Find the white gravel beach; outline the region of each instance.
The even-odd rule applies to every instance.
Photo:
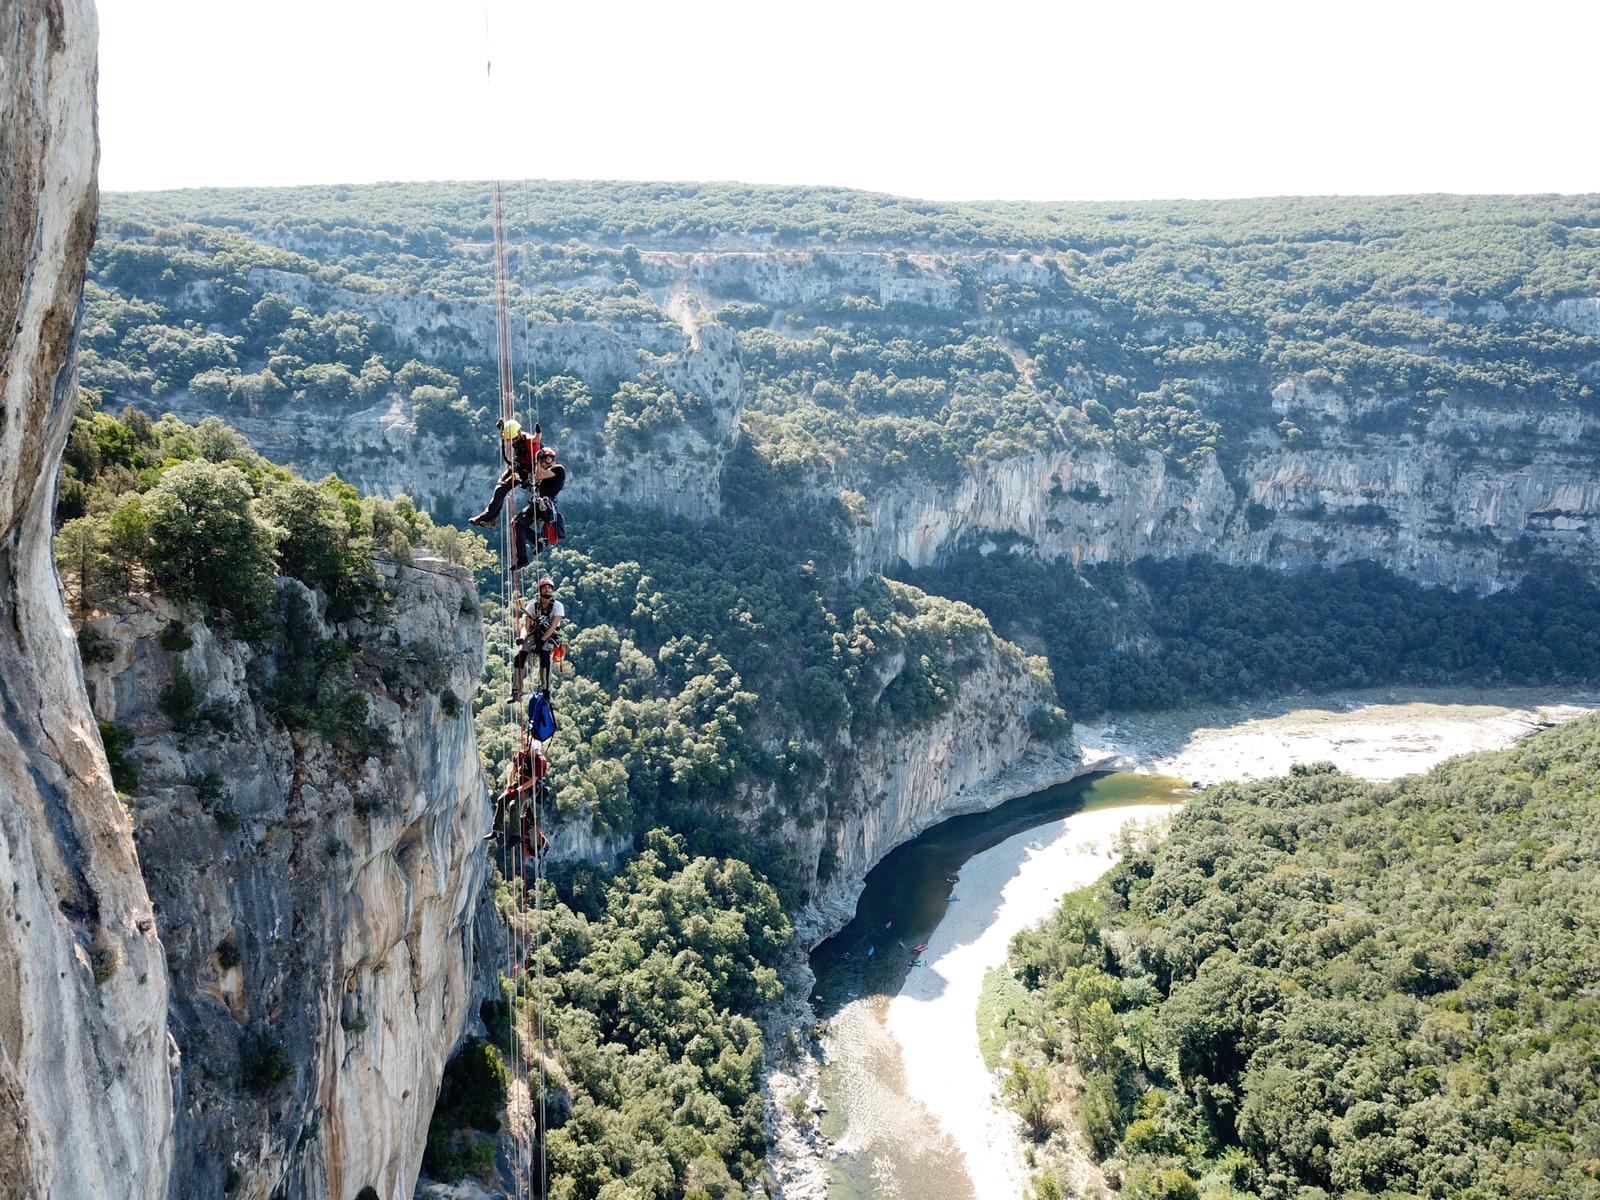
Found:
[[[1538,729],[1569,720],[1600,707],[1600,697],[1587,693],[1556,694],[1538,689],[1456,690],[1389,689],[1314,697],[1291,697],[1272,702],[1122,718],[1113,722],[1075,726],[1074,735],[1087,752],[1103,753],[1121,765],[1208,785],[1227,780],[1249,781],[1286,773],[1293,764],[1330,761],[1350,773],[1378,782],[1425,771],[1447,758],[1464,753],[1502,748]]]
[[[1104,809],[1079,814],[1022,833],[969,859],[959,872],[954,894],[959,898],[930,939],[921,967],[913,969],[887,1010],[886,1025],[901,1047],[906,1091],[932,1113],[965,1156],[976,1200],[1018,1200],[1027,1181],[1017,1120],[994,1099],[995,1082],[981,1058],[974,1019],[985,971],[1005,960],[1011,937],[1050,914],[1064,893],[1094,881],[1114,863],[1110,850],[1119,830],[1128,823],[1163,819],[1177,806],[1148,804]]]
[[[962,1152],[977,1200],[1018,1200],[1027,1181],[1018,1122],[997,1100],[995,1081],[983,1064],[978,1045],[976,1010],[985,971],[1004,962],[1010,937],[1047,916],[1065,892],[1092,882],[1112,865],[1111,844],[1126,821],[1160,819],[1175,806],[1143,804],[1081,813],[1018,835],[968,860],[959,873],[954,895],[960,898],[934,932],[922,960],[887,1007],[886,1026],[901,1048],[906,1095],[931,1113]],[[1343,769],[1376,781],[1419,772],[1459,753],[1505,747],[1529,732],[1594,710],[1596,697],[1505,689],[1497,692],[1384,692],[1289,700],[1276,704],[1135,719],[1075,731],[1086,748],[1116,756],[1119,765],[1201,783],[1255,779],[1283,773],[1296,762],[1332,761]]]

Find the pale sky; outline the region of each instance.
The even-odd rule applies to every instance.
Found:
[[[493,88],[485,83],[485,0],[99,0],[101,183],[107,189],[500,178],[702,180],[844,185],[933,199],[1124,199],[1342,193],[1600,191],[1594,59],[1600,42],[1600,5],[1591,0],[1424,3],[1408,0],[1026,3],[1015,0],[624,1],[487,0]]]

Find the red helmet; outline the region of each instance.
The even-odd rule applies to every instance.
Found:
[[[555,588],[554,582],[548,575],[539,579],[536,585],[536,589],[541,589],[548,585],[554,592]]]
[[[540,450],[538,456],[542,460],[555,460],[557,456],[554,448],[545,444]]]

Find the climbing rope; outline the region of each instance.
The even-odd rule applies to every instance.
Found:
[[[501,816],[499,870],[511,888],[511,911],[507,914],[506,971],[507,1047],[511,1078],[508,1105],[511,1117],[513,1145],[511,1168],[515,1200],[527,1200],[531,1159],[526,1144],[526,1113],[518,1110],[526,1093],[527,1073],[519,1031],[522,991],[520,967],[526,962],[526,931],[520,914],[525,910],[523,844],[526,799],[522,794],[522,765],[528,761],[529,748],[518,710],[522,672],[516,662],[520,628],[520,571],[515,567],[517,501],[516,442],[512,443],[509,466],[513,479],[507,498],[507,520],[500,541],[500,593],[509,633],[507,666],[513,689],[508,701],[516,735],[504,806],[496,801]],[[514,402],[507,314],[507,284],[504,257],[501,184],[495,181],[492,195],[493,237],[501,422],[514,420]],[[489,0],[483,0],[486,112],[496,113],[492,68],[492,40]]]
[[[543,955],[538,944],[545,930],[543,903],[543,861],[540,842],[542,831],[542,801],[549,793],[548,767],[545,778],[535,780],[534,803],[535,817],[534,870],[535,930],[535,1037],[538,1047],[538,1124],[539,1182],[541,1198],[548,1195],[547,1115],[548,1055],[545,1020],[546,993]],[[525,302],[522,307],[523,329],[523,372],[532,401],[535,426],[542,428],[536,361],[532,346],[530,306]],[[521,184],[524,215],[523,224],[524,239],[528,237],[532,226],[528,182],[525,176]],[[554,690],[554,663],[548,680],[544,680],[547,702]],[[525,240],[519,262],[526,278],[527,248]],[[539,531],[535,528],[535,552],[539,549]]]
[[[541,437],[534,435],[528,476],[520,471],[519,452],[526,436],[518,424],[507,455],[513,482],[507,496],[507,521],[502,541],[502,589],[510,622],[513,717],[518,729],[518,747],[530,776],[531,796],[522,794],[522,773],[513,762],[517,820],[515,834],[502,837],[503,874],[514,882],[508,953],[513,1002],[510,1042],[513,1090],[517,1096],[532,1099],[532,1077],[519,1026],[531,958],[533,977],[533,1051],[537,1056],[538,1196],[548,1195],[548,1052],[544,963],[541,946],[545,931],[541,799],[549,790],[548,772],[541,778],[537,766],[540,750],[523,722],[520,702],[527,685],[528,657],[544,639],[530,637],[538,627],[537,601],[524,597],[521,575],[541,553],[536,472]],[[519,416],[509,319],[509,276],[504,229],[503,190],[497,181],[492,192],[501,421],[510,429]],[[533,374],[531,318],[523,306],[523,385],[532,402],[534,427],[540,427],[539,396]],[[534,1163],[523,1133],[529,1113],[523,1113],[516,1135],[516,1186],[519,1200],[532,1185]],[[520,567],[518,488],[525,482],[531,494],[532,553]],[[533,923],[526,922],[530,841],[533,871]],[[537,666],[539,687],[548,703],[552,683]],[[518,648],[523,646],[522,665],[518,665]],[[524,182],[525,217],[529,208]]]
[[[522,916],[527,910],[526,851],[528,798],[523,792],[522,767],[513,759],[515,826],[503,825],[503,845],[514,904],[509,930],[513,963],[511,1027],[513,1089],[519,1104],[528,1093],[529,1082],[525,1051],[520,1038],[521,1014],[530,947],[530,932]],[[506,555],[511,639],[512,719],[518,731],[518,747],[522,763],[531,770],[533,747],[522,721],[520,702],[524,689],[526,657],[517,661],[525,620],[532,619],[522,611],[523,598],[518,541],[521,430],[509,442],[508,465],[512,479],[506,502],[506,522],[501,551]],[[493,188],[493,239],[501,419],[507,429],[514,428],[516,405],[508,306],[508,277],[505,249],[502,188],[497,180]],[[528,1194],[532,1163],[525,1135],[527,1113],[523,1112],[515,1128],[516,1163],[515,1171],[518,1200]]]
[[[520,667],[516,659],[524,627],[533,631],[539,614],[524,597],[521,575],[542,553],[537,474],[539,437],[535,437],[526,485],[531,493],[529,561],[518,567],[519,489],[523,484],[517,455],[526,427],[520,427],[508,445],[512,479],[505,510],[507,518],[501,540],[501,595],[510,629],[509,672],[512,687],[511,716],[517,731],[515,744],[528,771],[529,793],[523,793],[523,778],[514,755],[511,775],[516,822],[502,821],[500,865],[503,877],[512,884],[506,955],[509,999],[508,1043],[513,1098],[519,1106],[530,1101],[532,1080],[521,1026],[530,955],[533,961],[533,1051],[538,1057],[537,1122],[533,1133],[538,1139],[537,1196],[548,1196],[547,1114],[548,1056],[544,962],[541,950],[544,929],[541,797],[549,794],[548,763],[545,777],[538,776],[537,759],[544,743],[534,743],[522,712],[529,655],[537,652],[537,642],[530,644]],[[506,428],[517,420],[519,404],[514,381],[502,183],[496,180],[492,193],[493,249],[501,420]],[[513,1125],[515,1198],[521,1200],[533,1195],[533,1151],[527,1140],[531,1108],[517,1112]],[[522,304],[522,380],[532,404],[534,426],[541,424],[529,305]],[[489,113],[499,112],[494,95],[489,0],[484,0],[485,74]],[[527,922],[529,822],[532,826],[533,888],[533,924]],[[527,179],[522,182],[524,232],[532,227]],[[554,683],[553,677],[543,683],[547,702]],[[527,249],[518,262],[526,277]]]

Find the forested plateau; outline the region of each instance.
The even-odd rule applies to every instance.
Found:
[[[1277,780],[1212,788],[1188,803],[1163,841],[1125,844],[1122,861],[1097,885],[1072,895],[1042,928],[1014,939],[1011,963],[1027,989],[1007,1087],[1036,1137],[1049,1139],[1067,1107],[1122,1195],[1136,1197],[1540,1197],[1600,1196],[1600,1013],[1597,1000],[1596,778],[1600,778],[1600,723],[1593,716],[1538,735],[1507,752],[1459,757],[1424,774],[1377,786],[1313,764]],[[1049,1170],[1033,1181],[1038,1197],[1064,1194]]]
[[[1285,688],[1409,681],[1592,678],[1600,347],[1600,202],[1590,197],[1438,197],[1071,205],[935,205],[846,190],[683,185],[541,183],[507,189],[513,331],[523,405],[540,416],[572,470],[571,515],[591,539],[610,526],[607,505],[661,509],[686,541],[646,562],[669,539],[646,537],[614,550],[664,582],[668,603],[701,606],[697,636],[731,637],[776,616],[753,599],[752,541],[771,547],[773,564],[813,564],[824,608],[878,572],[977,605],[1015,642],[1050,659],[1062,708],[1074,717]],[[222,416],[262,451],[313,476],[333,471],[366,493],[408,494],[443,523],[475,510],[492,464],[496,404],[487,187],[422,184],[106,196],[85,302],[82,375],[104,407]],[[800,637],[807,707],[836,705],[843,674]]]
[[[978,808],[1074,769],[1072,718],[1279,690],[1399,682],[1591,682],[1599,676],[1600,199],[1419,197],[1135,205],[929,205],[862,193],[711,185],[531,184],[507,189],[514,352],[522,416],[538,418],[568,466],[568,543],[548,558],[570,616],[571,669],[558,682],[549,938],[538,948],[557,1060],[549,1093],[554,1194],[576,1197],[734,1196],[762,1180],[767,1131],[759,1078],[773,1047],[754,1018],[781,995],[786,959],[845,917],[865,872],[894,845],[948,813]],[[142,659],[166,672],[126,753],[165,789],[148,809],[236,840],[241,815],[217,749],[232,736],[184,638],[257,668],[223,690],[299,757],[363,752],[391,704],[451,721],[470,708],[484,768],[498,781],[513,746],[506,623],[494,558],[462,521],[485,500],[495,471],[497,393],[487,186],[444,184],[106,195],[81,310],[78,401],[56,504],[58,566],[84,629],[144,627]],[[447,1075],[424,1164],[437,1177],[492,1172],[506,1022],[532,1027],[526,990],[509,1006],[490,988],[473,1042]],[[479,583],[444,623],[483,620],[488,664],[473,698],[406,638],[400,583],[420,566]],[[303,1180],[324,1155],[282,1113],[308,1084],[271,1051],[302,1032],[256,1028],[226,1056],[283,1146],[259,1177]],[[329,834],[286,818],[257,818],[242,856],[264,870],[279,836],[336,864],[383,813],[350,787],[353,824]],[[333,1037],[359,1048],[387,993],[389,961],[361,948]],[[226,979],[255,943],[209,925],[176,966]],[[1229,1178],[1359,1189],[1322,1169],[1260,1159]],[[192,554],[198,512],[228,534],[230,572]],[[1115,1153],[1129,1120],[1108,1107],[1102,1150]],[[1148,1081],[1121,1074],[1118,1104]]]

